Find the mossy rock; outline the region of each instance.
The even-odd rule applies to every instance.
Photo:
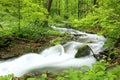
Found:
[[[85,56],[90,54],[90,49],[88,45],[84,45],[80,47],[77,52],[75,56],[75,58],[77,58]]]

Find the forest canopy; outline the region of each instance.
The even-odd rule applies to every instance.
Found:
[[[48,27],[52,25],[63,27],[69,27],[77,29],[88,32],[96,33],[101,34],[107,37],[110,42],[108,42],[108,45],[112,45],[112,46],[118,41],[120,41],[120,13],[120,1],[118,0],[11,0],[1,0],[0,3],[0,9],[1,7],[0,14],[0,32],[1,32],[0,36],[9,35],[13,35],[13,33],[22,33],[25,31],[22,31],[25,27],[29,29],[29,31],[32,26],[32,28],[39,27]]]

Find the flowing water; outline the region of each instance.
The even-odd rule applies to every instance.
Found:
[[[95,54],[99,54],[99,52],[103,50],[103,46],[105,41],[105,38],[103,36],[99,36],[95,34],[90,34],[83,32],[81,32],[77,30],[64,28],[60,28],[53,26],[51,27],[54,29],[63,32],[67,32],[72,35],[70,36],[75,36],[75,40],[73,41],[67,42],[66,44],[62,45],[58,45],[51,47],[47,49],[46,49],[38,54],[34,53],[29,53],[22,56],[18,58],[12,60],[8,60],[0,63],[0,75],[15,74],[13,75],[18,77],[30,72],[38,70],[37,71],[43,72],[47,71],[51,72],[56,71],[58,71],[58,72],[68,68],[72,66],[74,69],[78,69],[82,66],[86,65],[90,68],[92,68],[92,64],[96,62],[96,60],[93,56],[93,54],[91,51],[90,55],[87,55],[83,57],[77,58],[75,58],[75,56],[77,52],[80,47],[80,46],[87,45],[90,47]]]

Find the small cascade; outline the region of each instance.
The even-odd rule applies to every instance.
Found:
[[[93,52],[96,54],[100,54],[98,53],[103,50],[103,46],[105,41],[105,38],[103,36],[99,36],[95,34],[90,34],[83,32],[81,32],[77,30],[64,28],[60,28],[53,26],[51,27],[54,29],[63,32],[69,32],[72,36],[76,36],[76,40],[68,42],[67,43],[63,45],[59,45],[53,46],[49,48],[44,50],[40,53],[29,53],[22,56],[18,58],[12,60],[8,60],[3,62],[0,62],[0,73],[1,77],[3,75],[13,74],[18,77],[30,72],[35,71],[40,71],[41,73],[47,71],[51,72],[55,71],[57,72],[61,71],[65,69],[70,69],[68,68],[72,66],[75,69],[79,69],[80,67],[85,65],[89,67],[90,69],[92,68],[92,64],[96,62],[95,56],[94,58],[93,56]],[[88,45],[92,50],[93,51],[92,53],[90,50],[90,54],[87,55],[82,57],[75,58],[75,56],[77,53],[77,52],[81,46],[85,46],[83,45]]]

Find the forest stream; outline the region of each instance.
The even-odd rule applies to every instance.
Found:
[[[98,53],[104,50],[103,46],[106,39],[102,36],[100,36],[96,34],[91,34],[87,33],[72,29],[65,28],[61,28],[53,26],[52,27],[52,28],[59,31],[65,33],[63,32],[67,32],[73,37],[74,37],[73,41],[68,41],[67,43],[63,44],[59,44],[46,49],[41,52],[37,53],[28,53],[17,58],[5,60],[3,61],[2,59],[0,62],[0,75],[5,75],[12,74],[13,72],[14,76],[19,77],[25,74],[35,71],[40,71],[42,73],[47,71],[48,72],[59,72],[63,70],[68,69],[72,66],[75,69],[80,69],[80,67],[85,65],[89,67],[90,69],[92,68],[92,64],[96,62],[97,60],[95,56],[93,55],[100,54]]]

